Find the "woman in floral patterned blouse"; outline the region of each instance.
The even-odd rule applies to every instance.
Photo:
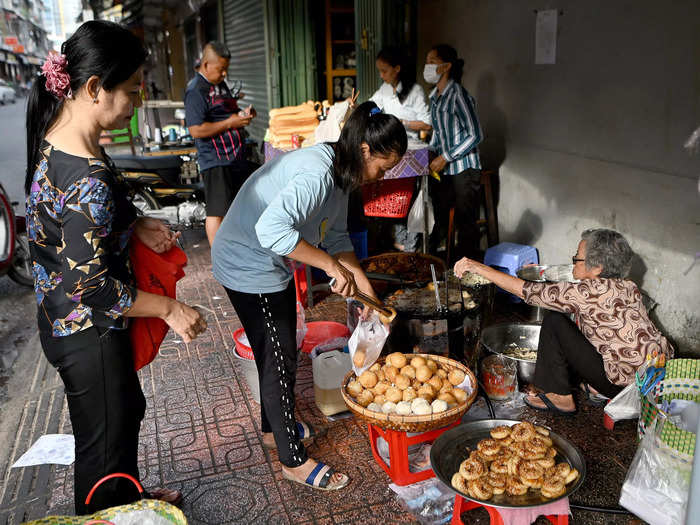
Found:
[[[592,391],[612,398],[625,386],[633,382],[636,369],[645,362],[647,355],[657,352],[672,358],[674,349],[651,321],[642,303],[640,292],[635,283],[625,278],[628,274],[633,253],[625,238],[617,232],[605,229],[584,231],[573,261],[574,265],[573,276],[581,282],[534,283],[527,282],[466,258],[455,264],[455,273],[460,276],[466,271],[474,272],[490,280],[500,287],[522,298],[529,304],[551,310],[543,321],[540,335],[534,385],[541,392],[531,394],[525,402],[533,408],[571,415],[577,411],[571,388],[581,380]],[[573,314],[575,323],[566,314]]]
[[[93,21],[84,24],[62,46],[62,55],[50,54],[30,93],[27,112],[27,222],[34,272],[40,339],[46,357],[58,371],[64,383],[74,436],[76,453],[74,487],[76,511],[81,514],[135,500],[138,496],[127,479],[110,480],[97,491],[89,507],[84,503],[87,493],[102,476],[120,471],[138,478],[137,457],[139,429],[146,403],[134,365],[126,324],[127,317],[160,317],[187,342],[206,329],[206,324],[195,310],[170,298],[139,291],[134,287],[128,256],[129,237],[133,234],[157,253],[170,249],[177,238],[160,221],[138,219],[120,177],[99,145],[101,131],[126,127],[140,101],[143,64],[147,55],[139,39],[126,29],[112,22]],[[156,488],[149,496],[174,502],[182,497],[177,491]]]

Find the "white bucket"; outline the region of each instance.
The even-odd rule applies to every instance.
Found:
[[[234,346],[233,353],[237,360],[239,369],[242,373],[246,383],[253,396],[254,400],[260,405],[260,397],[259,378],[255,361],[252,359],[245,358],[239,355],[237,350]]]

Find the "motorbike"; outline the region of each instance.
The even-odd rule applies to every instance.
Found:
[[[0,276],[6,274],[17,283],[26,286],[34,286],[31,256],[29,249],[29,243],[27,235],[25,217],[14,215],[13,205],[2,185],[0,183]]]
[[[162,220],[175,230],[203,228],[206,215],[203,185],[194,159],[188,155],[140,156],[136,155],[116,155],[111,157],[115,166],[122,174],[132,193],[132,202],[145,216]]]

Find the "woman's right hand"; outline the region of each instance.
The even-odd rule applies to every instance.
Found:
[[[194,309],[176,300],[172,300],[163,319],[179,336],[183,338],[184,342],[188,343],[195,339],[200,334],[206,330],[207,324],[203,317]]]
[[[357,291],[357,286],[352,272],[336,260],[334,260],[334,264],[325,272],[336,281],[331,289],[334,293],[337,293],[345,297],[351,297],[355,295]]]

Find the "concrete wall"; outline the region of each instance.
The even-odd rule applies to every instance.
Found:
[[[502,240],[536,245],[543,263],[567,263],[575,252],[581,231],[593,227],[609,227],[624,233],[638,255],[632,278],[659,303],[654,316],[658,326],[684,351],[700,354],[700,261],[688,275],[682,275],[700,249],[700,201],[698,190],[700,155],[691,155],[682,147],[687,137],[700,125],[700,1],[684,0],[662,3],[650,0],[560,0],[553,2],[530,0],[420,0],[419,5],[419,72],[430,46],[440,42],[452,44],[466,61],[463,84],[474,96],[486,138],[481,150],[486,166],[500,166],[499,226]],[[559,9],[556,65],[534,65],[535,9]]]

